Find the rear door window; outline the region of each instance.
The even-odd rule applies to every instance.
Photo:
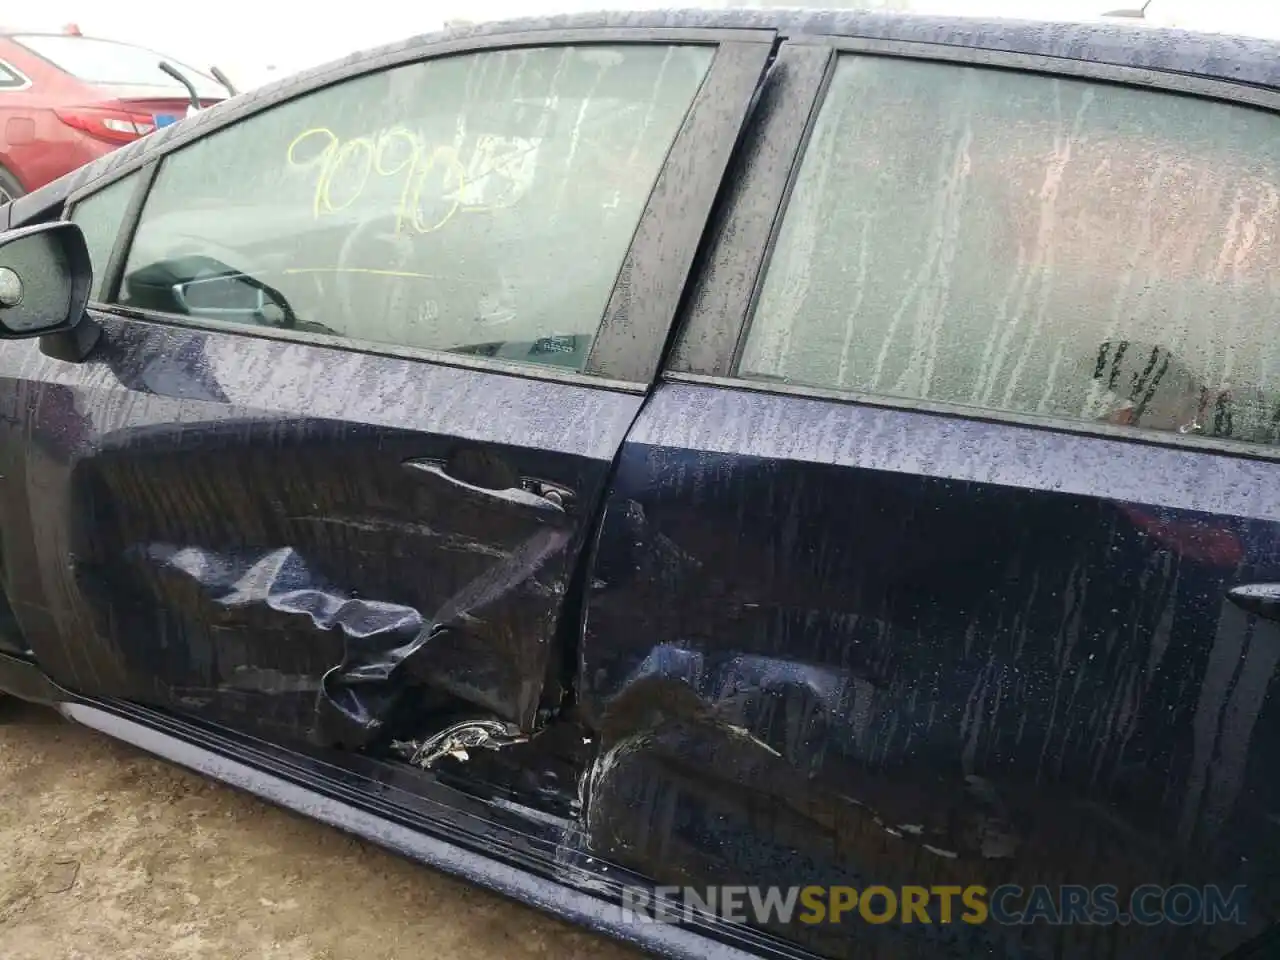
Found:
[[[739,363],[739,374],[895,398],[1274,444],[1280,440],[1280,118],[1261,109],[1149,90],[1019,72],[885,57],[845,55],[838,64],[789,200]]]
[[[125,269],[121,304],[243,327],[283,327],[370,343],[449,351],[582,369],[653,185],[715,54],[712,46],[630,44],[564,46],[479,52],[416,63],[330,87],[239,122],[165,158],[148,198]]]

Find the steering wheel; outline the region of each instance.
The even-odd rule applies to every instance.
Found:
[[[377,269],[395,272],[412,266],[414,255],[414,239],[405,233],[396,233],[393,217],[376,217],[360,221],[352,228],[342,242],[337,260],[335,281],[340,305],[344,316],[356,317],[369,308],[365,302],[362,310],[357,307],[353,278],[373,268],[367,266],[370,259],[365,252],[376,243],[384,244],[390,251],[386,262],[379,262]]]

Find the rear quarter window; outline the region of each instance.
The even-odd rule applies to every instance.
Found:
[[[71,210],[69,218],[79,225],[85,237],[93,271],[91,299],[100,300],[104,292],[102,288],[105,271],[139,177],[137,172],[110,184],[77,202]]]
[[[1280,119],[1261,109],[1160,92],[1027,73],[871,56],[845,56],[838,65],[794,185],[739,363],[739,374],[876,395],[1273,444],[1280,442],[1280,236]]]
[[[0,90],[9,90],[21,88],[28,84],[28,79],[10,65],[0,62]]]

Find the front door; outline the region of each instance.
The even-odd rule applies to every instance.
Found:
[[[772,46],[769,34],[661,30],[626,39],[586,31],[539,45],[534,38],[485,38],[482,49],[425,50],[401,66],[354,75],[244,116],[159,157],[145,157],[138,173],[86,195],[69,209],[97,247],[99,344],[81,364],[52,358],[27,342],[0,349],[6,590],[34,655],[56,680],[83,694],[127,698],[216,720],[252,732],[353,748],[410,729],[430,711],[483,713],[528,732],[558,702],[565,673],[558,626],[570,621],[569,582],[616,452],[646,393],[711,201]],[[112,249],[102,250],[103,221],[124,224]],[[697,152],[697,175],[677,174]]]

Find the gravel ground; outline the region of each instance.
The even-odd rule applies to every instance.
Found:
[[[63,720],[53,712],[8,700],[0,702],[0,960],[160,960],[346,960],[442,960],[446,958],[638,960],[638,954],[244,795]]]

